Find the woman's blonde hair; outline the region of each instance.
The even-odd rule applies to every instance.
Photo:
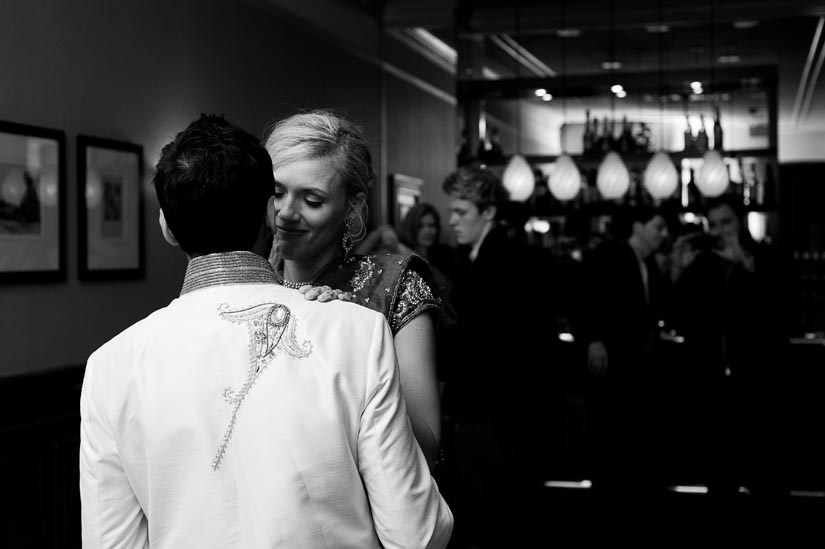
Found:
[[[356,233],[351,235],[355,241],[360,240],[366,234],[368,210],[367,203],[371,187],[375,178],[370,152],[362,129],[350,121],[330,110],[318,109],[296,114],[275,123],[270,130],[266,139],[265,146],[271,157],[274,171],[284,165],[298,161],[322,158],[327,161],[344,186],[348,202],[358,217],[358,222],[353,224]],[[358,200],[359,193],[363,193],[365,200]]]

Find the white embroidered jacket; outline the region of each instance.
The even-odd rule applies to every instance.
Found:
[[[311,548],[444,547],[449,539],[453,518],[414,439],[401,393],[392,336],[382,314],[344,302],[320,303],[307,301],[297,291],[221,269],[197,269],[198,257],[186,273],[190,291],[131,327],[95,351],[88,360],[81,398],[80,480],[83,547],[154,548]],[[200,261],[200,267],[223,263],[224,253]],[[241,255],[241,262],[266,270],[256,259]]]

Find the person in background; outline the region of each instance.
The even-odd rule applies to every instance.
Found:
[[[432,267],[442,298],[442,313],[439,318],[438,332],[446,334],[455,322],[455,312],[452,306],[452,296],[457,257],[455,248],[441,241],[441,218],[437,209],[430,203],[422,202],[411,207],[401,222],[399,233],[400,244],[425,259]]]
[[[441,220],[438,210],[430,203],[422,202],[416,204],[410,208],[401,222],[399,232],[399,238],[400,242],[425,259],[433,266],[446,273],[452,268],[454,249],[441,241]]]
[[[705,422],[709,434],[705,458],[710,493],[724,497],[736,496],[742,487],[761,501],[775,500],[777,496],[787,493],[786,465],[783,458],[787,388],[783,365],[787,363],[792,325],[788,291],[792,287],[789,266],[770,244],[754,240],[748,229],[744,210],[735,197],[725,195],[710,200],[706,207],[708,233],[685,241],[682,246],[695,251],[686,256],[674,286],[673,323],[684,335],[687,349],[705,373],[710,413]]]
[[[382,254],[361,256],[353,253],[355,244],[366,232],[366,203],[374,177],[369,149],[361,129],[350,121],[328,110],[314,110],[296,114],[277,122],[268,134],[265,145],[271,156],[275,180],[274,195],[268,214],[275,234],[271,259],[280,282],[289,288],[303,289],[306,298],[324,300],[345,294],[357,303],[382,313],[391,327],[401,375],[401,383],[415,436],[432,468],[437,463],[440,441],[441,417],[436,368],[436,320],[440,305],[437,282],[426,261],[414,254]]]
[[[608,497],[626,496],[631,490],[648,491],[654,487],[656,465],[653,424],[657,374],[656,355],[662,306],[666,295],[666,281],[653,256],[666,243],[670,234],[666,217],[652,206],[638,206],[617,212],[613,222],[614,236],[605,240],[583,258],[584,284],[577,339],[583,341],[586,349],[586,366],[589,373],[589,387],[586,401],[593,445],[593,487]]]
[[[433,480],[407,420],[389,328],[384,316],[350,303],[315,304],[280,285],[267,258],[273,237],[265,216],[274,185],[270,158],[258,139],[219,116],[203,114],[163,148],[153,179],[161,210],[159,221],[164,238],[190,258],[179,297],[101,346],[88,359],[81,395],[80,485],[83,547],[141,548],[220,547],[315,548],[446,547],[452,528],[452,515]]]
[[[476,164],[459,168],[447,176],[441,187],[450,198],[449,224],[465,260],[455,275],[453,299],[457,320],[449,335],[449,369],[444,393],[445,413],[452,427],[452,454],[456,476],[450,501],[457,517],[456,541],[471,546],[496,547],[527,547],[536,542],[539,522],[529,514],[538,508],[535,496],[540,485],[537,469],[538,447],[542,440],[542,371],[553,349],[538,348],[539,343],[553,338],[539,332],[533,318],[547,311],[541,304],[541,292],[531,293],[529,298],[520,298],[519,291],[540,287],[542,276],[531,261],[532,255],[521,240],[511,240],[508,226],[500,222],[499,215],[508,202],[508,193],[495,173],[481,165]]]

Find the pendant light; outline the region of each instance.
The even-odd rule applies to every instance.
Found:
[[[664,99],[663,88],[663,55],[662,38],[664,26],[662,7],[662,0],[659,0],[659,32],[658,50],[659,58],[659,93],[660,123],[661,129],[658,150],[650,159],[643,174],[643,186],[653,198],[658,200],[667,198],[673,195],[678,186],[678,173],[672,160],[664,148],[664,128],[663,103]]]
[[[581,175],[573,159],[565,151],[565,140],[562,140],[562,153],[556,160],[554,169],[549,178],[548,186],[551,193],[558,201],[568,201],[574,198],[579,193],[581,186]],[[566,58],[565,37],[560,35],[562,71],[561,69],[563,125],[567,123],[566,96]],[[566,2],[561,2],[561,29],[566,28]]]
[[[701,166],[697,175],[696,184],[701,194],[707,197],[714,197],[723,194],[728,188],[730,181],[729,174],[719,150],[711,149],[704,153]],[[714,2],[709,0],[710,46],[710,92],[716,96],[714,67],[715,61],[714,57],[715,53]]]
[[[704,154],[702,164],[698,172],[696,179],[696,185],[704,197],[713,197],[721,195],[727,190],[730,181],[728,172],[721,154],[716,150],[709,150]]]
[[[624,196],[629,188],[630,177],[627,168],[618,153],[610,150],[605,156],[599,166],[597,173],[597,187],[604,199],[615,200]],[[611,63],[610,74],[613,75],[615,63],[614,53],[614,1],[610,1],[610,59]],[[611,94],[611,115],[615,121],[615,94]]]
[[[517,96],[516,101],[516,132],[517,152],[510,159],[502,175],[502,184],[508,190],[511,201],[524,202],[533,194],[535,186],[535,177],[532,169],[526,159],[521,154],[521,98]],[[517,48],[516,53],[516,76],[518,81],[521,62],[521,48]],[[516,38],[519,38],[520,15],[518,4],[516,10]]]
[[[532,169],[526,159],[521,154],[515,154],[510,159],[502,175],[502,182],[504,186],[508,191],[510,200],[518,202],[524,202],[532,195],[535,185],[535,178]]]
[[[619,154],[614,151],[610,151],[605,156],[599,166],[597,174],[597,187],[604,199],[615,200],[624,196],[629,188],[630,175],[627,169]]]

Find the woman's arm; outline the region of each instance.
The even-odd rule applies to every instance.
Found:
[[[441,416],[436,373],[436,333],[432,314],[418,314],[398,331],[394,339],[399,364],[401,385],[408,413],[416,439],[424,454],[432,471],[438,458],[441,432]]]

